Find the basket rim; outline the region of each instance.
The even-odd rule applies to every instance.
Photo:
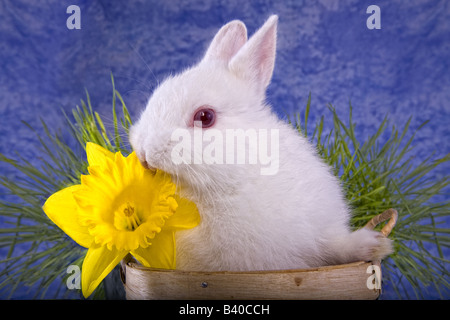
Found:
[[[217,275],[252,274],[254,275],[287,273],[312,272],[318,272],[341,269],[349,268],[364,265],[379,265],[380,261],[359,261],[343,264],[322,266],[309,268],[287,269],[261,270],[239,271],[214,271],[170,269],[156,268],[146,267],[140,264],[130,255],[125,258],[122,262],[122,269],[131,268],[143,272],[175,273],[183,274],[212,275]]]

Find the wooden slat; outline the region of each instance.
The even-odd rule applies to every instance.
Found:
[[[358,262],[342,265],[310,269],[242,272],[192,272],[177,270],[154,269],[142,267],[133,262],[123,263],[125,277],[124,282],[127,299],[278,299],[376,299],[380,294],[380,290],[368,289],[367,282],[371,274],[366,272],[373,263],[367,262]]]

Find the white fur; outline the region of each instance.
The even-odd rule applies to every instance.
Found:
[[[275,60],[277,16],[271,16],[263,26],[247,42],[247,30],[241,21],[231,21],[218,32],[200,63],[178,75],[169,77],[156,89],[140,119],[130,130],[130,141],[142,162],[170,173],[179,187],[179,193],[197,204],[202,219],[200,225],[195,228],[177,233],[177,268],[188,270],[234,270],[238,271],[301,268],[344,263],[353,261],[380,259],[391,252],[390,241],[377,232],[366,230],[351,232],[349,227],[350,211],[338,181],[327,166],[318,156],[314,147],[293,128],[277,118],[265,102],[265,91],[271,79]],[[202,105],[212,106],[216,110],[217,118],[214,128],[223,131],[229,128],[254,129],[278,129],[280,138],[279,169],[277,175],[261,175],[259,165],[213,164],[187,164],[175,165],[171,159],[171,151],[176,142],[171,141],[171,133],[178,128],[193,130],[191,124],[195,110]]]

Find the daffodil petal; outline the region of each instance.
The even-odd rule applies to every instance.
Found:
[[[87,159],[90,167],[91,166],[104,166],[107,159],[114,160],[114,153],[113,153],[106,149],[94,143],[88,142],[86,145],[86,149]]]
[[[80,185],[75,185],[58,191],[48,198],[43,207],[44,211],[49,218],[70,237],[81,246],[88,248],[93,243],[93,238],[89,233],[88,228],[80,224],[78,214],[78,205],[73,197],[73,193],[79,190],[82,186]]]
[[[175,245],[174,232],[170,231],[160,231],[151,241],[151,245],[145,248],[139,247],[138,249],[131,251],[131,254],[142,264],[147,267],[158,268],[171,269],[175,269],[176,264],[176,260],[175,258],[176,254]]]
[[[127,251],[119,251],[114,248],[111,250],[104,246],[98,247],[91,247],[86,254],[82,267],[82,273],[81,280],[83,297],[87,298],[96,289],[101,282],[114,268],[128,253]]]
[[[179,230],[188,229],[192,228],[196,226],[200,223],[200,216],[198,212],[197,206],[192,202],[184,198],[180,198],[179,196],[175,195],[174,197],[178,205],[175,213],[170,217],[167,220],[164,227],[165,230],[170,230],[174,231]]]

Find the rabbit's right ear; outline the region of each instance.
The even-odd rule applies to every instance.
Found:
[[[213,60],[222,62],[227,64],[231,59],[247,41],[247,30],[245,26],[240,20],[235,20],[228,23],[221,28],[215,36],[210,45],[202,61],[208,61]]]

